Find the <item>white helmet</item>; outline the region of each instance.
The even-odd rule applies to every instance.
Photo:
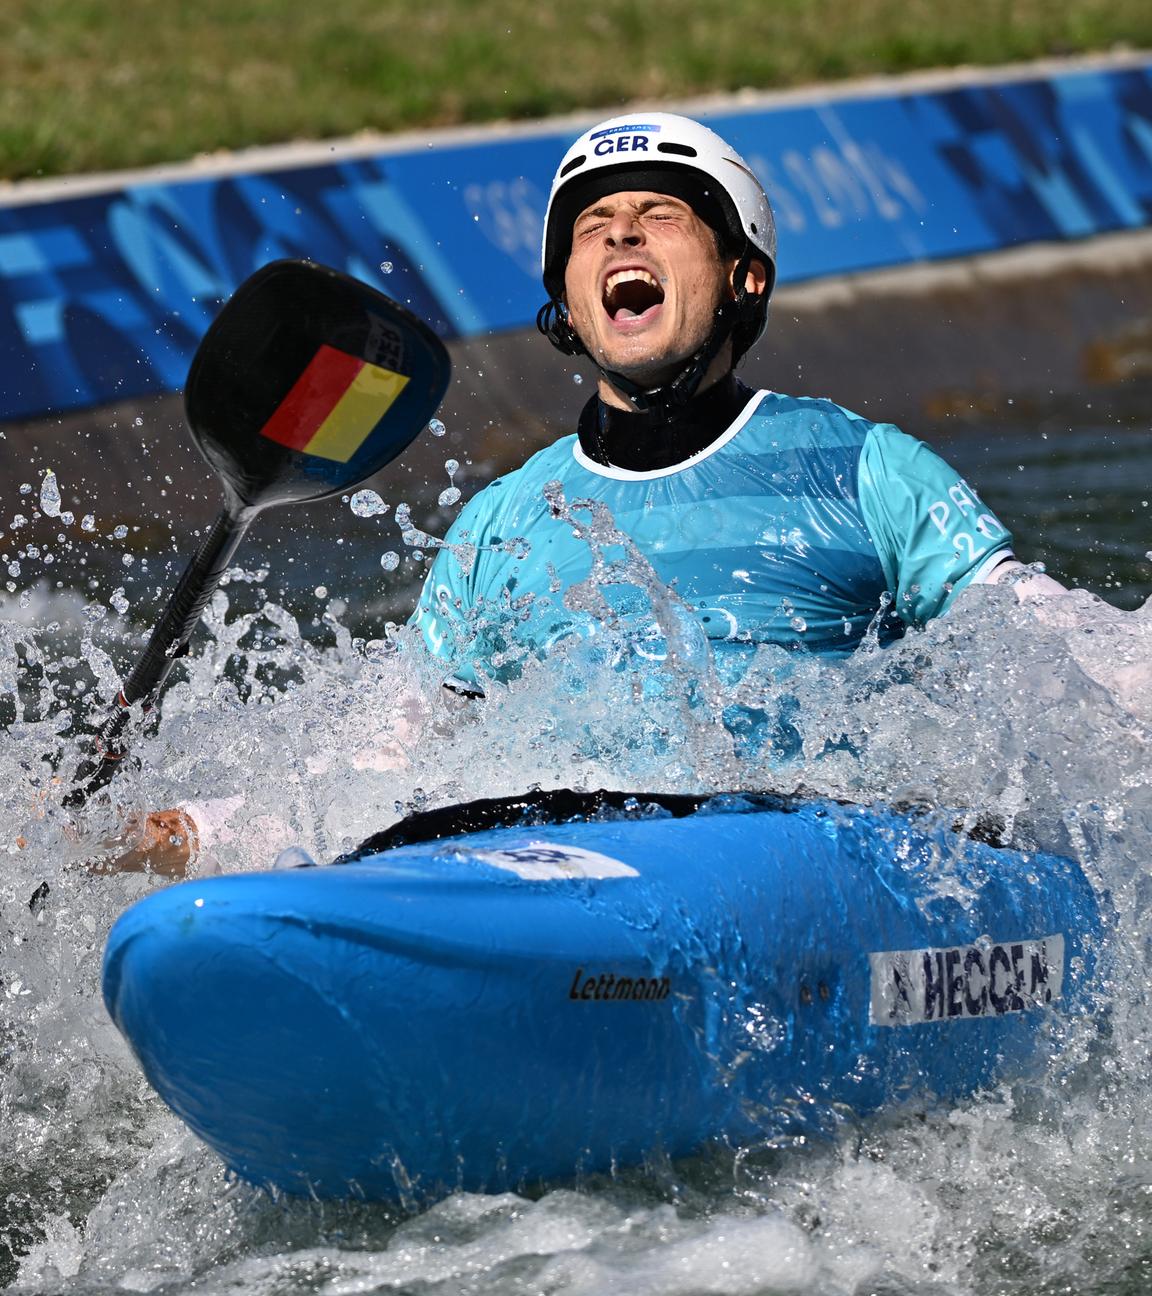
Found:
[[[726,252],[764,261],[769,281],[759,299],[753,299],[732,329],[736,359],[760,337],[766,322],[768,298],[774,284],[776,263],[776,231],[772,210],[764,189],[741,156],[709,128],[687,117],[659,112],[632,113],[603,121],[583,133],[569,148],[556,171],[545,214],[542,250],[542,278],[550,299],[549,327],[540,327],[563,351],[583,348],[568,338],[562,305],[564,277],[575,219],[592,201],[623,189],[662,192],[684,200],[722,237]],[[559,333],[550,321],[562,320]]]
[[[767,195],[746,162],[723,139],[697,121],[673,114],[657,112],[619,116],[595,125],[579,137],[567,151],[554,178],[545,215],[541,268],[546,288],[552,296],[563,290],[562,273],[570,250],[572,225],[579,212],[598,198],[620,190],[625,179],[629,188],[668,192],[667,185],[694,181],[716,204],[724,221],[721,231],[735,247],[748,241],[773,274],[776,256],[776,227]],[[638,182],[651,178],[652,184]]]

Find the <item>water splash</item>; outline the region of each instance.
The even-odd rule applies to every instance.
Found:
[[[40,507],[43,514],[48,517],[59,517],[61,512],[61,498],[56,474],[49,468],[43,478],[40,491]]]
[[[438,498],[439,507],[448,507],[458,503],[461,498],[461,490],[455,486],[454,480],[460,466],[458,461],[454,459],[448,459],[445,463],[445,471],[447,472],[450,484],[448,488],[441,492]]]
[[[94,877],[84,866],[122,826],[113,803],[65,814],[60,783],[78,757],[77,699],[113,696],[126,628],[96,600],[38,592],[0,618],[0,699],[9,733],[0,754],[0,805],[25,842],[6,836],[0,884],[0,1277],[19,1292],[375,1290],[586,1293],[919,1290],[968,1293],[1121,1287],[1150,1253],[1145,1243],[1150,1111],[1143,1061],[1152,1042],[1152,1016],[1145,1001],[1152,910],[1147,861],[1152,832],[1152,704],[1124,668],[1152,658],[1152,602],[1129,614],[1077,597],[1063,622],[1039,622],[1008,587],[969,590],[948,617],[884,650],[873,635],[845,662],[762,648],[738,681],[719,677],[698,623],[652,575],[603,511],[553,492],[550,501],[591,545],[596,578],[568,592],[567,611],[596,621],[596,634],[566,638],[545,662],[528,655],[477,704],[453,699],[409,628],[362,642],[323,607],[328,644],[305,641],[297,618],[271,600],[241,614],[230,600],[258,586],[237,577],[206,611],[207,630],[165,700],[163,724],[142,734],[114,792],[123,807],[241,797],[211,847],[214,868],[266,869],[283,846],[326,860],[413,807],[560,785],[717,792],[738,785],[867,800],[904,799],[942,811],[971,806],[998,817],[1015,840],[1073,853],[1114,897],[1119,944],[1110,1040],[1077,1040],[1069,1066],[1053,1081],[1017,1086],[951,1111],[876,1123],[815,1150],[778,1141],[525,1196],[457,1196],[413,1219],[376,1207],[276,1203],[224,1178],[217,1162],[155,1102],[99,1003],[102,938],[118,912],[160,880],[138,876]],[[791,734],[789,754],[743,748],[721,719],[731,707],[760,711],[768,728]],[[614,611],[603,591],[624,581],[645,593],[643,625]],[[405,543],[439,544],[396,508]],[[28,901],[44,880],[52,892],[35,914]],[[128,611],[122,586],[105,601]]]
[[[350,500],[350,509],[356,516],[365,518],[375,516],[381,516],[387,513],[390,507],[377,492],[369,489],[364,489],[355,493]]]

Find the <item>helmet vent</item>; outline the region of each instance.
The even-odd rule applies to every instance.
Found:
[[[586,162],[586,155],[578,155],[563,166],[559,173],[559,178],[566,176]]]
[[[698,157],[698,152],[695,148],[683,144],[666,141],[660,141],[657,146],[657,150],[661,152],[683,156],[692,157]]]

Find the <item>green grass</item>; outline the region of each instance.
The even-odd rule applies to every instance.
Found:
[[[578,108],[612,109],[630,102],[750,88],[760,90],[845,77],[965,63],[991,64],[1116,46],[1152,47],[1152,5],[1146,0],[728,0],[588,1],[522,0],[184,0],[0,0],[0,176],[10,178],[111,169],[176,160],[222,148],[434,125],[536,117]]]

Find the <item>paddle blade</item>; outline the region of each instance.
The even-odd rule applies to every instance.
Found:
[[[238,502],[252,508],[323,498],[354,486],[395,458],[423,429],[444,397],[451,366],[443,343],[422,321],[378,291],[340,272],[307,261],[281,260],[265,266],[240,285],[206,333],[193,360],[185,389],[185,414],[196,444]]]

